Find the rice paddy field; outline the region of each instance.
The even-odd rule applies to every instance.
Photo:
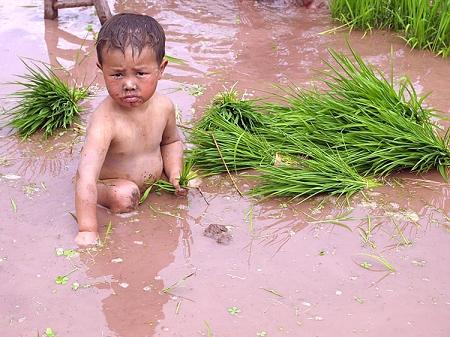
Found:
[[[96,63],[94,42],[100,25],[91,8],[61,10],[57,21],[43,20],[43,0],[21,0],[13,2],[0,1],[0,124],[0,336],[11,337],[126,337],[175,336],[186,337],[377,336],[446,337],[450,335],[450,191],[446,176],[449,163],[448,134],[450,111],[450,74],[448,16],[448,2],[400,1],[402,8],[389,7],[395,2],[381,1],[369,11],[365,1],[330,1],[330,7],[303,8],[295,1],[191,1],[109,0],[112,11],[145,13],[155,17],[166,30],[169,64],[157,90],[169,96],[177,106],[178,122],[188,148],[189,163],[202,177],[186,198],[176,198],[164,182],[143,197],[138,211],[117,216],[99,207],[101,247],[80,251],[73,242],[78,229],[74,217],[74,177],[89,115],[107,93]],[[29,83],[36,65],[69,85],[44,80],[38,71],[35,84],[41,94],[29,96],[21,83]],[[55,103],[51,123],[39,118],[49,112],[37,108],[55,92],[72,103]],[[24,96],[30,98],[29,104],[17,104]],[[66,109],[65,118],[57,120],[60,110]]]

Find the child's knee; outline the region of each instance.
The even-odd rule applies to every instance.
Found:
[[[138,205],[140,197],[140,193],[139,189],[137,185],[131,182],[128,183],[121,186],[117,186],[113,193],[111,202],[110,203],[110,208],[112,212],[117,213],[123,213],[130,212],[136,209]]]

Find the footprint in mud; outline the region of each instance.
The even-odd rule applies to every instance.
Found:
[[[209,224],[205,229],[203,233],[205,236],[214,239],[217,243],[226,245],[230,243],[232,236],[230,232],[226,226],[217,224]]]

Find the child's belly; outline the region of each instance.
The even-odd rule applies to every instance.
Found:
[[[99,179],[126,179],[135,182],[141,190],[147,185],[157,180],[161,177],[163,170],[163,162],[160,153],[153,154],[145,154],[136,156],[114,155],[109,154],[106,158],[100,173]]]

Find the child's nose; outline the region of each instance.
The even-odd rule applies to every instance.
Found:
[[[136,88],[136,84],[133,80],[128,78],[129,79],[125,79],[125,81],[123,83],[123,89],[126,90],[135,90]]]

